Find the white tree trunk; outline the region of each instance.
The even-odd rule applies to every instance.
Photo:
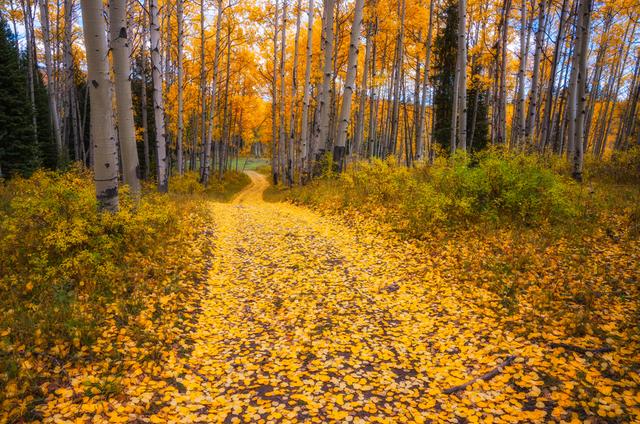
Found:
[[[302,2],[299,0],[297,1],[296,20],[296,26],[294,42],[294,55],[292,71],[291,100],[290,107],[289,134],[287,157],[287,175],[289,186],[293,185],[294,181],[294,142],[296,138],[296,117],[298,82],[298,66],[299,42]]]
[[[524,85],[527,59],[526,37],[527,31],[526,32],[527,20],[526,15],[527,5],[526,0],[522,0],[521,4],[520,37],[520,56],[518,76],[517,109],[516,107],[517,112],[514,120],[515,124],[515,137],[516,145],[521,146],[523,145],[525,138],[525,103],[524,93],[525,89]]]
[[[311,156],[315,155],[317,149],[322,148],[322,151],[326,151],[326,147],[329,131],[329,118],[331,95],[331,83],[333,76],[333,68],[332,64],[333,54],[334,33],[333,29],[334,17],[335,0],[324,0],[324,9],[325,19],[323,27],[323,31],[324,35],[323,40],[323,76],[318,108],[318,119],[315,125],[313,143],[311,150]],[[312,163],[314,159],[313,156],[309,162]]]
[[[359,157],[364,138],[364,114],[366,105],[367,93],[367,80],[369,73],[369,64],[371,56],[372,38],[371,24],[369,23],[367,27],[366,35],[365,52],[361,83],[358,108],[356,119],[356,125],[354,133],[354,138],[353,145],[350,152],[351,160],[355,158]]]
[[[40,0],[40,19],[45,55],[45,64],[47,79],[47,90],[49,105],[51,119],[57,151],[59,161],[63,162],[66,161],[67,154],[63,149],[61,130],[56,92],[54,88],[54,84],[53,63],[52,59],[51,46],[53,42],[50,32],[48,4],[48,0]]]
[[[167,155],[166,137],[164,117],[164,106],[161,67],[160,42],[160,33],[158,7],[158,0],[150,0],[150,28],[151,50],[153,93],[154,119],[156,132],[157,174],[158,192],[168,192],[168,178]]]
[[[281,43],[280,50],[280,66],[279,70],[280,74],[280,92],[279,131],[278,156],[278,166],[283,172],[286,168],[284,162],[286,137],[285,116],[286,91],[285,80],[286,41],[287,8],[287,0],[283,0],[282,13]]]
[[[363,14],[364,0],[355,0],[354,19],[351,30],[348,58],[347,71],[343,95],[343,99],[340,112],[338,126],[338,135],[334,150],[334,161],[337,163],[339,171],[343,170],[344,166],[345,150],[348,126],[350,121],[352,98],[355,87],[355,83],[357,67],[358,52],[360,41],[360,34]]]
[[[426,104],[427,90],[429,79],[430,61],[432,40],[433,28],[433,17],[435,0],[430,1],[429,19],[427,39],[424,77],[422,83],[422,92],[420,106],[420,110],[417,133],[416,146],[416,160],[421,161],[424,159],[425,148],[424,145],[424,141],[426,110]]]
[[[203,165],[205,169],[206,178],[202,180],[207,185],[210,173],[210,168],[212,161],[209,159],[211,155],[211,147],[213,143],[213,134],[216,102],[217,96],[217,92],[221,39],[222,11],[223,13],[222,0],[218,0],[217,2],[216,31],[214,53],[213,76],[210,99],[209,126],[207,134],[205,154],[207,159]],[[215,166],[215,157],[213,162]],[[218,152],[219,148],[215,151]]]
[[[309,107],[311,91],[310,83],[311,69],[313,50],[313,41],[312,36],[314,12],[314,0],[309,0],[308,11],[307,41],[306,54],[305,76],[303,100],[303,104],[301,128],[301,147],[300,160],[299,183],[302,183],[302,175],[307,168],[309,144],[309,133],[308,129],[309,113]]]
[[[543,45],[544,29],[545,0],[540,0],[539,5],[539,10],[536,37],[536,49],[534,57],[533,71],[527,116],[525,132],[525,136],[530,142],[532,138],[535,130],[539,91],[541,70],[540,72]]]
[[[273,73],[271,81],[271,101],[272,135],[271,158],[272,176],[274,185],[278,185],[279,175],[279,165],[277,152],[278,144],[278,116],[277,101],[278,95],[277,91],[278,69],[278,23],[279,1],[275,0],[275,11],[273,19],[273,27],[274,27],[272,40],[273,44]]]
[[[97,2],[93,0],[81,0],[83,28],[87,59],[88,83],[90,90],[91,114],[91,131],[94,162],[94,178],[98,203],[101,210],[115,212],[118,208],[118,161],[114,127],[112,119],[112,102],[110,89],[107,40],[106,36],[102,2]]]
[[[113,57],[113,67],[115,83],[116,107],[119,139],[122,158],[124,182],[130,186],[133,194],[137,196],[140,192],[138,152],[137,152],[131,86],[130,51],[126,15],[126,0],[111,0],[109,5],[111,40],[111,46]]]
[[[459,67],[458,107],[459,117],[458,121],[457,148],[466,151],[467,127],[467,97],[466,76],[467,60],[466,37],[466,0],[459,0],[458,43]]]
[[[178,109],[177,126],[177,144],[176,148],[177,152],[177,169],[179,174],[183,176],[184,170],[183,147],[183,138],[184,126],[183,115],[184,111],[183,88],[183,46],[184,40],[183,17],[183,0],[177,0],[176,10],[177,14],[178,45],[177,58],[178,85],[177,92]]]
[[[589,38],[592,4],[592,0],[581,0],[579,11],[579,26],[576,28],[580,38],[576,37],[577,51],[577,65],[578,69],[576,83],[576,116],[574,152],[573,161],[573,177],[578,181],[582,181],[584,146],[583,142],[586,110],[587,102],[586,96],[587,86],[587,62]]]

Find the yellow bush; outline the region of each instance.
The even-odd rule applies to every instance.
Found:
[[[121,191],[120,209],[116,214],[98,213],[92,178],[89,172],[76,169],[66,173],[38,171],[29,179],[16,178],[0,186],[0,317],[0,393],[9,381],[22,378],[28,380],[29,376],[20,364],[23,356],[41,352],[50,352],[61,360],[70,353],[90,344],[96,337],[109,310],[116,307],[122,316],[138,312],[142,299],[163,288],[166,279],[153,277],[165,267],[167,248],[179,245],[179,224],[184,212],[170,197],[152,193],[146,194],[135,204],[124,187]]]

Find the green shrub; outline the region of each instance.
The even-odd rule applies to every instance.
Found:
[[[621,151],[614,151],[609,158],[604,160],[591,156],[587,156],[585,160],[585,168],[587,172],[587,177],[591,179],[605,180],[611,182],[621,184],[640,183],[640,146],[636,146],[630,149]]]
[[[535,225],[564,222],[577,216],[579,212],[575,198],[576,185],[568,178],[555,173],[540,159],[534,156],[489,151],[473,156],[460,153],[448,159],[438,158],[434,164],[413,168],[398,166],[394,158],[383,161],[378,159],[355,164],[338,179],[326,177],[305,187],[294,189],[290,195],[293,200],[326,208],[341,209],[351,208],[363,210],[375,215],[379,215],[398,229],[416,235],[423,234],[438,226],[457,226],[480,222],[488,222],[500,224]]]
[[[26,352],[47,352],[56,357],[62,358],[72,351],[91,344],[96,338],[110,305],[120,305],[124,313],[163,283],[147,277],[163,267],[167,247],[176,244],[180,212],[176,203],[157,193],[145,194],[135,205],[125,186],[120,193],[120,210],[114,214],[98,212],[92,178],[89,172],[76,169],[69,172],[54,172],[36,171],[29,179],[15,178],[0,187],[0,296],[3,300],[0,304],[0,388],[20,371],[17,360]]]

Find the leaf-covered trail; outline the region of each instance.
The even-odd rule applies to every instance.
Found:
[[[504,422],[577,420],[585,411],[579,400],[602,394],[574,393],[576,371],[590,375],[595,385],[608,387],[606,396],[612,411],[624,408],[626,414],[638,413],[638,390],[633,381],[623,381],[619,398],[612,398],[610,385],[586,358],[512,335],[494,315],[492,307],[496,301],[488,294],[445,283],[430,259],[423,257],[417,247],[370,232],[353,230],[331,219],[292,205],[263,203],[261,193],[268,185],[264,176],[250,172],[253,183],[230,204],[211,203],[211,214],[216,226],[210,237],[213,253],[208,278],[188,333],[175,349],[178,353],[161,358],[161,375],[148,375],[148,371],[126,380],[121,394],[103,404],[104,419],[138,419],[154,422],[376,422]],[[442,391],[482,375],[511,355],[517,359],[489,382],[481,381],[454,395]],[[44,409],[49,418],[60,412],[60,399],[53,395]]]
[[[412,252],[393,250],[373,238],[360,239],[349,230],[303,209],[282,204],[272,205],[256,201],[259,188],[264,187],[263,176],[252,175],[255,185],[238,198],[240,206],[215,205],[214,214],[218,219],[217,262],[212,273],[209,297],[203,302],[203,313],[194,337],[197,342],[188,364],[210,379],[203,386],[196,375],[194,387],[215,397],[223,394],[232,414],[254,419],[285,416],[305,421],[316,415],[322,420],[349,416],[412,416],[435,406],[432,400],[423,399],[426,393],[441,394],[432,380],[446,377],[446,370],[458,366],[462,378],[465,368],[458,355],[445,352],[465,351],[470,354],[493,359],[501,354],[482,341],[500,337],[489,320],[476,316],[471,307],[465,307],[462,294],[438,284],[439,280]],[[467,324],[483,322],[484,334]]]

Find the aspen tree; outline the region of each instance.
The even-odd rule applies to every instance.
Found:
[[[277,91],[278,57],[278,25],[279,1],[275,0],[275,13],[273,19],[273,36],[272,40],[273,44],[273,71],[271,81],[271,110],[272,130],[271,163],[273,184],[277,186],[279,179],[279,175],[278,146],[278,114],[277,103],[278,95]]]
[[[318,118],[315,125],[313,143],[311,151],[312,156],[316,154],[316,149],[320,153],[326,152],[329,127],[329,116],[331,96],[331,82],[333,75],[333,69],[332,65],[334,34],[333,28],[334,20],[334,16],[335,0],[324,0],[324,14],[325,18],[323,24],[323,76],[318,108]],[[310,162],[314,161],[313,157]]]
[[[459,85],[457,92],[458,94],[458,107],[459,113],[458,126],[459,130],[457,136],[457,148],[466,151],[467,137],[467,104],[466,69],[467,65],[466,32],[466,0],[459,0],[459,4],[458,45],[458,49],[459,65],[457,71],[459,74],[457,78]]]
[[[576,89],[576,111],[575,140],[573,162],[573,178],[578,181],[582,181],[584,146],[583,140],[587,100],[586,98],[587,88],[587,80],[586,76],[587,68],[587,62],[592,5],[592,0],[581,0],[579,10],[579,26],[577,30],[578,37],[576,39],[577,58],[576,63],[578,68],[577,72]]]
[[[424,145],[425,123],[427,103],[427,89],[429,82],[430,63],[431,55],[433,28],[433,17],[436,0],[430,0],[429,13],[429,20],[427,32],[425,64],[424,69],[424,76],[422,80],[422,93],[421,97],[419,118],[417,126],[416,147],[416,160],[421,161],[424,159],[424,155],[425,149]]]
[[[334,161],[337,163],[339,172],[344,169],[345,150],[347,134],[347,131],[350,119],[352,98],[355,87],[358,53],[363,12],[364,0],[355,0],[354,18],[351,30],[347,70],[342,103],[339,118],[338,137],[334,149]]]
[[[177,44],[177,66],[178,80],[177,95],[178,99],[177,134],[176,148],[177,162],[177,170],[180,175],[184,174],[183,139],[184,125],[183,121],[184,107],[184,101],[183,97],[184,93],[183,68],[184,23],[183,8],[183,0],[177,0],[176,4],[177,24],[178,37]]]
[[[525,137],[530,141],[532,139],[536,122],[536,116],[537,112],[541,70],[540,71],[543,45],[545,14],[545,0],[540,0],[538,6],[538,19],[536,33],[536,48],[534,56],[532,80],[531,81],[531,89],[529,95],[529,100],[525,132]]]
[[[291,100],[290,107],[289,132],[287,155],[287,165],[286,163],[288,184],[292,186],[294,182],[294,143],[296,136],[296,113],[297,99],[298,77],[298,54],[302,4],[301,0],[297,0],[296,17],[296,26],[294,42],[294,54],[292,70]]]
[[[212,140],[215,115],[215,109],[217,98],[217,91],[219,68],[221,42],[222,18],[223,9],[222,4],[222,0],[217,0],[217,10],[214,54],[213,73],[213,81],[211,86],[209,118],[208,123],[208,129],[206,135],[206,141],[204,147],[204,159],[202,164],[203,170],[202,182],[207,185],[210,177]],[[205,123],[203,119],[203,136]],[[205,66],[203,62],[202,66]]]
[[[40,0],[40,21],[43,39],[45,58],[45,67],[47,78],[47,91],[49,106],[49,111],[51,119],[58,157],[59,162],[66,162],[66,153],[63,148],[62,139],[61,128],[58,110],[57,96],[54,86],[54,67],[52,58],[51,47],[53,40],[51,36],[49,20],[49,7],[48,0]]]
[[[130,186],[134,195],[138,195],[140,191],[138,155],[136,144],[130,75],[130,53],[126,14],[126,0],[110,0],[109,9],[110,18],[111,48],[113,56],[113,70],[115,82],[116,112],[118,127],[118,132],[123,170],[124,182]]]
[[[96,192],[99,208],[104,211],[115,212],[118,208],[118,160],[114,126],[112,118],[112,103],[109,78],[108,51],[102,3],[91,0],[81,0],[84,41],[86,49],[87,59],[88,84],[90,88],[91,116],[91,130],[94,160],[94,177]]]
[[[367,26],[366,34],[365,49],[364,64],[361,78],[361,82],[358,109],[356,117],[356,123],[354,135],[353,145],[350,152],[352,158],[359,157],[364,137],[364,116],[368,89],[367,82],[369,75],[369,70],[371,57],[372,43],[372,37],[371,22]]]
[[[313,41],[312,37],[314,12],[314,0],[309,0],[308,7],[307,40],[306,53],[305,74],[303,100],[303,104],[301,128],[301,145],[299,177],[299,183],[302,183],[303,174],[306,170],[309,153],[309,131],[308,127],[311,90],[310,81],[313,50]]]
[[[160,42],[160,32],[159,21],[158,0],[150,0],[150,28],[153,93],[154,117],[156,137],[156,149],[157,177],[158,191],[163,193],[168,191],[168,171],[166,137],[164,117],[164,110],[163,87],[161,69]]]
[[[279,124],[278,163],[280,170],[284,173],[286,168],[284,163],[285,157],[286,134],[285,117],[286,96],[285,73],[286,47],[286,36],[287,14],[287,0],[283,0],[282,11],[281,43],[280,48],[280,62],[279,66],[280,82]],[[289,175],[285,175],[286,180],[287,184],[289,180]]]

